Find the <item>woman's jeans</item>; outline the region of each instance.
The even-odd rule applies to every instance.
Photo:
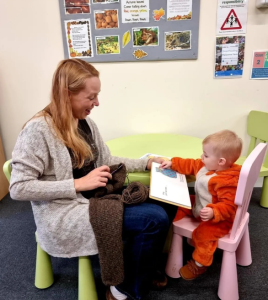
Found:
[[[166,209],[173,211],[170,213],[160,206],[165,206],[165,203],[154,204],[146,202],[136,205],[125,205],[124,213],[123,226],[124,256],[124,266],[125,278],[123,282],[116,287],[119,291],[127,295],[129,299],[138,300],[147,292],[150,287],[150,276],[155,270],[156,264],[162,252],[169,226],[175,215],[177,207],[167,204]]]

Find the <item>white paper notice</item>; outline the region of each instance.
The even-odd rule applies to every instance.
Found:
[[[238,64],[238,60],[239,44],[224,44],[226,45],[222,45],[222,66],[231,65],[237,65]]]
[[[122,22],[123,23],[130,23],[145,22],[149,22],[149,0],[121,0]]]
[[[218,0],[217,19],[217,29],[216,34],[230,34],[228,33],[235,34],[242,34],[246,33],[247,20],[248,10],[248,0]]]
[[[192,0],[167,0],[167,20],[170,21],[184,20],[188,20],[192,18]]]
[[[66,39],[67,37],[69,56],[70,58],[79,57],[93,57],[92,45],[91,36],[91,31],[90,24],[89,20],[85,19],[80,19],[82,20],[69,20],[65,21]]]

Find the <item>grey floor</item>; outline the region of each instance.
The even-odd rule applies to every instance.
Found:
[[[53,285],[49,288],[44,290],[38,290],[34,285],[34,279],[36,246],[34,235],[36,229],[30,204],[29,202],[20,202],[11,200],[8,194],[0,203],[0,300],[18,300],[22,299],[33,300],[73,300],[77,299],[78,290],[77,263],[77,258],[70,259],[52,258],[55,281]],[[268,209],[260,207],[259,202],[261,192],[261,188],[255,188],[252,197],[249,209],[250,217],[250,232],[253,261],[252,265],[248,267],[238,267],[239,294],[241,299],[247,300],[268,299],[268,251],[266,247],[268,244]],[[192,281],[185,281],[182,279],[173,279],[169,278],[168,287],[163,291],[151,291],[144,300],[192,300],[196,299],[205,300],[219,299],[217,296],[217,292],[222,255],[221,251],[217,249],[214,259],[214,263],[202,277]],[[97,256],[92,258],[93,267],[99,300],[105,300],[105,287],[101,281],[99,265]],[[184,248],[185,257],[185,261],[191,257],[192,249],[187,243]],[[163,257],[164,262],[167,257]]]

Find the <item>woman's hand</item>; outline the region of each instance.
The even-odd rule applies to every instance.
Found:
[[[153,158],[152,158],[148,160],[146,169],[151,170],[152,162],[155,162],[161,164],[165,161],[163,158],[159,157],[155,157]]]
[[[212,208],[208,207],[205,207],[201,209],[200,213],[200,217],[202,221],[207,221],[213,218],[214,216],[214,212]]]
[[[89,173],[85,176],[74,180],[74,184],[76,192],[86,191],[88,190],[92,190],[99,187],[103,187],[107,185],[108,179],[112,179],[112,175],[110,173],[110,169],[109,167],[105,165],[95,169]]]

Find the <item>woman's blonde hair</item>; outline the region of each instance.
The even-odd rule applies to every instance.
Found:
[[[67,147],[72,151],[73,157],[73,167],[81,168],[83,165],[86,158],[93,159],[93,155],[90,147],[81,136],[78,131],[77,122],[73,116],[69,93],[73,94],[77,94],[85,88],[85,80],[92,77],[99,77],[99,73],[91,64],[79,59],[67,59],[60,62],[53,76],[50,104],[35,116],[44,116],[52,119],[52,125],[58,137],[64,144]]]
[[[227,163],[232,164],[238,159],[241,154],[242,148],[242,142],[241,138],[239,138],[235,132],[228,130],[224,130],[217,132],[206,137],[203,141],[203,145],[206,144],[211,143],[213,148],[214,154],[227,160]]]

